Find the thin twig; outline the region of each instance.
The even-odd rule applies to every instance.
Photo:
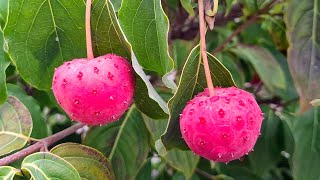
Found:
[[[214,88],[211,77],[209,65],[207,57],[206,44],[206,36],[205,38],[206,33],[205,20],[204,9],[204,5],[203,1],[205,0],[198,0],[199,10],[199,14],[200,38],[200,51],[202,56],[205,72],[207,84],[209,91],[210,96],[213,96],[214,94]]]
[[[13,154],[0,159],[0,166],[8,165],[9,164],[13,162],[29,155],[40,150],[43,147],[48,147],[54,143],[68,136],[84,126],[86,125],[79,123],[78,123],[62,131],[43,139],[36,143],[20,151]]]
[[[91,8],[92,0],[87,0],[86,7],[86,15],[85,19],[86,25],[85,23],[86,29],[86,43],[87,53],[87,57],[89,60],[94,58],[92,46],[91,29],[91,21],[90,23],[91,15]]]
[[[247,21],[236,29],[227,39],[216,48],[213,50],[212,54],[215,54],[223,50],[225,47],[232,39],[243,31],[250,25],[258,20],[260,15],[263,14],[265,14],[272,6],[277,0],[273,0],[263,8],[258,11]]]
[[[208,173],[198,168],[196,168],[195,171],[196,173],[202,176],[207,179],[216,180],[217,178],[215,176]]]

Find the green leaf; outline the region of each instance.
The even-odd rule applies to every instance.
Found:
[[[320,99],[315,99],[310,102],[312,105],[313,106],[320,106]]]
[[[144,160],[146,159],[149,152],[149,141],[148,132],[143,121],[141,114],[135,107],[131,107],[131,108],[127,113],[123,121],[109,124],[106,126],[101,127],[97,127],[89,131],[89,132],[84,140],[84,144],[97,149],[101,151],[111,161],[115,176],[118,179],[134,179],[138,173],[140,168],[143,164]]]
[[[102,0],[93,0],[92,10],[91,25],[93,40],[94,50],[94,54],[97,56],[104,55],[110,53],[116,54],[127,58],[128,59],[131,55],[130,48],[130,44],[126,40],[124,36],[121,31],[114,9],[110,1]]]
[[[118,11],[120,8],[122,1],[123,0],[111,0],[112,5],[113,4],[115,11],[115,12],[119,12]]]
[[[288,61],[290,69],[292,75],[298,92],[300,96],[301,109],[304,110],[310,106],[309,102],[312,100],[320,97],[320,80],[319,82],[320,74],[319,70],[320,66],[320,34],[319,36],[320,28],[320,2],[317,0],[309,0],[302,3],[298,0],[289,0],[287,3],[286,11],[284,11],[285,15],[285,20],[287,27],[287,37],[289,42],[288,57]]]
[[[188,178],[190,178],[193,174],[195,170],[200,159],[198,155],[197,157],[192,151],[185,151],[177,149],[171,149],[168,153],[164,158],[166,162],[170,164],[170,166],[171,166],[179,171],[180,171]]]
[[[141,168],[135,179],[138,180],[145,180],[150,179],[151,176],[152,178],[152,166],[151,159],[147,159],[144,164]]]
[[[266,86],[271,92],[275,92],[276,89],[285,89],[286,87],[286,82],[284,73],[281,67],[275,58],[267,49],[256,46],[251,46],[240,44],[239,44],[236,49],[231,49],[231,51],[245,60],[249,62],[253,65],[255,69]]]
[[[26,106],[30,113],[32,118],[33,128],[31,135],[31,137],[39,139],[44,138],[48,136],[48,132],[47,125],[46,125],[44,117],[42,116],[42,112],[40,107],[38,103],[32,96],[28,96],[25,91],[18,86],[16,85],[11,84],[7,84],[8,90],[8,94],[16,97]]]
[[[1,29],[3,29],[6,21],[7,20],[8,8],[8,0],[0,0],[0,25]]]
[[[3,180],[13,180],[15,175],[19,173],[20,171],[18,169],[8,166],[1,166],[0,169],[0,179]]]
[[[171,167],[172,167],[182,172],[187,178],[191,177],[195,169],[200,158],[192,153],[191,151],[184,151],[176,149],[172,149],[163,157],[165,161],[169,163]],[[150,134],[151,134],[153,146],[155,145],[154,142],[159,139],[164,132],[165,132],[168,120],[164,119],[160,120],[155,120],[148,117],[142,114],[145,123]]]
[[[195,15],[194,11],[194,7],[197,5],[191,0],[180,0],[180,2],[183,8],[188,12],[190,16],[194,16]]]
[[[168,48],[168,38],[169,22],[167,17],[162,9],[160,0],[123,0],[121,7],[119,11],[119,20],[122,28],[128,40],[132,46],[133,51],[142,67],[148,70],[154,71],[160,73],[158,74],[164,75],[173,69],[173,61],[169,55]]]
[[[153,87],[148,78],[142,69],[134,55],[133,53],[132,56],[132,61],[133,67],[136,73],[137,73],[136,78],[135,103],[138,109],[150,117],[154,119],[160,119],[167,118],[168,116],[168,110],[166,102],[163,100]]]
[[[3,33],[1,29],[0,30],[0,65],[0,105],[4,103],[7,97],[6,79],[6,74],[5,72],[7,68],[10,64],[10,61],[8,59],[7,54],[4,50],[3,45],[4,47],[4,42]]]
[[[134,69],[136,73],[136,85],[135,102],[138,109],[143,112],[147,115],[155,119],[164,118],[168,117],[167,113],[168,111],[165,103],[155,90],[149,81],[146,75],[139,64],[134,54],[131,49],[131,45],[126,40],[120,27],[115,13],[112,5],[109,1],[105,2],[105,0],[97,0],[93,4],[92,28],[92,30],[94,45],[95,46],[94,51],[96,55],[101,55],[109,53],[114,53],[124,57],[131,58],[132,63]]]
[[[186,105],[189,100],[193,98],[195,95],[204,90],[204,87],[206,87],[206,83],[204,70],[203,65],[199,56],[199,46],[196,46],[191,52],[187,60],[182,73],[179,84],[178,89],[173,97],[169,100],[168,106],[170,110],[170,114],[169,123],[166,131],[162,138],[163,143],[167,149],[172,149],[170,148],[176,147],[180,149],[188,149],[187,145],[181,137],[182,137],[180,130],[179,119],[179,115],[182,111]],[[213,80],[213,84],[216,86],[228,87],[229,86],[236,86],[230,73],[215,57],[208,53],[208,59],[211,73]]]
[[[192,41],[176,40],[172,43],[171,53],[174,60],[175,68],[175,70],[180,70],[182,69],[185,62],[188,57],[188,56],[190,52],[193,47],[193,42]]]
[[[79,173],[81,178],[84,179],[107,180],[111,180],[115,179],[111,166],[107,159],[103,154],[96,150],[92,148],[80,144],[72,143],[66,143],[55,146],[50,152],[61,157],[70,163]]]
[[[23,161],[21,167],[22,171],[24,172],[28,172],[34,180],[39,180],[59,179],[64,180],[81,180],[80,176],[76,169],[69,163],[65,160],[58,156],[50,153],[42,152],[38,152],[40,153],[35,153],[26,157]]]
[[[54,69],[60,65],[65,61],[75,59],[73,58],[85,57],[86,53],[85,42],[84,14],[85,10],[84,2],[79,0],[77,1],[64,0],[56,1],[49,1],[37,0],[31,1],[14,0],[9,2],[9,14],[7,24],[4,33],[6,39],[8,39],[9,51],[8,51],[20,74],[23,79],[33,86],[39,89],[46,90],[50,89]]]
[[[293,122],[293,127],[292,131],[294,136],[295,142],[295,150],[292,159],[292,168],[294,179],[316,179],[320,177],[320,173],[318,168],[320,165],[320,128],[319,124],[320,114],[319,108],[314,108],[297,117],[294,120],[290,120]]]
[[[15,150],[22,148],[26,144],[31,133],[33,124],[32,123],[32,119],[30,114],[27,108],[15,97],[9,96],[4,104],[0,108],[0,140],[1,138],[0,145],[0,156],[7,154]]]
[[[292,153],[292,149],[287,149],[286,144],[291,143],[293,147],[294,143],[293,137],[290,131],[286,131],[286,123],[279,118],[274,112],[275,111],[268,108],[263,108],[263,112],[266,113],[261,130],[261,135],[258,140],[254,147],[254,152],[251,152],[248,157],[248,160],[250,164],[250,170],[256,174],[262,176],[267,173],[270,169],[275,167],[279,163],[282,158],[281,152],[284,151],[288,153]]]

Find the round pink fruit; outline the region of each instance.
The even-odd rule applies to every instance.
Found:
[[[131,104],[133,99],[135,82],[132,68],[128,62],[122,57],[112,54],[108,54],[91,60],[85,59],[76,59],[66,62],[55,70],[52,87],[54,95],[60,105],[69,116],[72,119],[90,125],[99,125],[109,123],[119,119]]]
[[[232,160],[238,159],[247,154],[252,150],[260,133],[260,130],[263,118],[263,114],[253,95],[243,90],[233,87],[228,88],[215,88],[215,96],[209,97],[208,89],[198,94],[194,99],[190,100],[180,116],[180,128],[184,139],[191,150],[195,153],[207,159],[219,162],[228,162]]]

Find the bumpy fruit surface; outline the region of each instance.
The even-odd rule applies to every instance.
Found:
[[[260,130],[263,118],[263,114],[253,95],[243,90],[233,87],[228,88],[215,88],[215,96],[209,97],[208,89],[198,94],[194,99],[190,100],[180,116],[180,126],[183,137],[187,144],[193,152],[207,159],[219,162],[227,162],[240,158],[252,150],[260,133]]]
[[[118,120],[121,116],[129,107],[132,101],[134,93],[134,76],[132,68],[128,62],[123,58],[119,56],[111,54],[108,54],[91,60],[83,59],[76,59],[66,62],[55,70],[52,87],[54,95],[60,105],[70,117],[72,119],[90,125],[99,125],[104,124]]]

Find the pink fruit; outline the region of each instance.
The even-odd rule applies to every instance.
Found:
[[[190,100],[180,116],[180,128],[184,139],[191,150],[195,153],[207,159],[219,162],[227,162],[240,158],[252,150],[260,133],[260,130],[263,118],[263,114],[259,106],[253,96],[249,93],[243,90],[233,87],[228,88],[215,88],[215,96],[209,97],[208,89],[198,94],[194,99]]]
[[[122,57],[112,54],[108,54],[91,60],[85,59],[76,59],[66,62],[55,70],[52,87],[54,95],[60,105],[64,110],[73,120],[92,125],[100,125],[118,120],[121,116],[129,107],[133,99],[135,82],[132,68],[128,62]]]

